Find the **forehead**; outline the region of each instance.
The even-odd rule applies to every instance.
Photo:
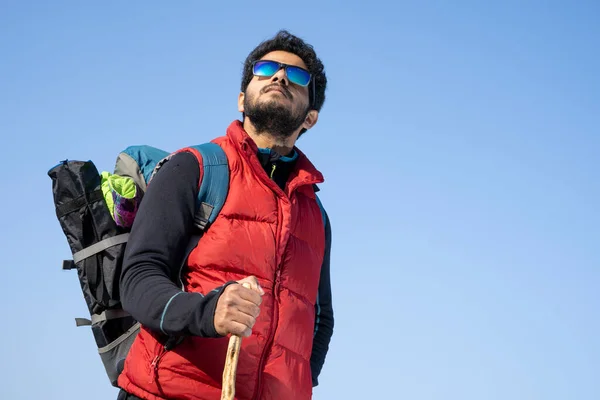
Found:
[[[260,60],[270,60],[279,62],[287,64],[300,67],[307,70],[307,67],[301,58],[295,54],[284,51],[276,50],[278,51],[273,51],[266,54]]]

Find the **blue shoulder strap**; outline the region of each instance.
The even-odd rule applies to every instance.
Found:
[[[229,168],[226,154],[220,146],[214,143],[210,142],[203,144],[189,147],[197,150],[202,157],[204,173],[196,201],[196,213],[194,217],[194,224],[200,231],[199,233],[192,235],[185,251],[185,256],[182,260],[182,264],[178,271],[177,282],[183,290],[182,272],[186,265],[187,260],[190,254],[197,245],[202,235],[210,225],[217,217],[225,202],[228,193],[229,185]],[[179,340],[172,336],[171,340]]]
[[[202,180],[197,200],[196,215],[194,220],[197,227],[203,231],[215,220],[224,204],[228,193],[229,185],[229,168],[226,154],[220,146],[214,143],[211,142],[191,147],[199,151],[202,157],[204,174]]]

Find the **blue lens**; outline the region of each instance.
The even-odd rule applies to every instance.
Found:
[[[277,73],[281,67],[285,67],[286,74],[289,80],[293,83],[302,86],[306,86],[310,83],[311,76],[309,72],[299,67],[286,65],[273,61],[266,60],[256,61],[253,67],[253,73],[255,76],[270,77]]]
[[[254,64],[253,73],[254,75],[259,76],[269,77],[274,75],[280,68],[279,64],[275,62],[271,61],[258,61]]]
[[[298,85],[303,86],[307,86],[310,81],[311,76],[309,72],[301,68],[292,66],[286,66],[286,73],[290,81]]]

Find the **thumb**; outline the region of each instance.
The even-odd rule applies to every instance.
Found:
[[[257,279],[255,276],[249,276],[237,282],[245,287],[256,291],[261,295],[261,296],[265,294]]]

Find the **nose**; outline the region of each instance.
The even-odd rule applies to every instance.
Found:
[[[287,86],[289,82],[284,67],[281,67],[271,78],[272,82],[280,82],[280,84],[285,85]]]

